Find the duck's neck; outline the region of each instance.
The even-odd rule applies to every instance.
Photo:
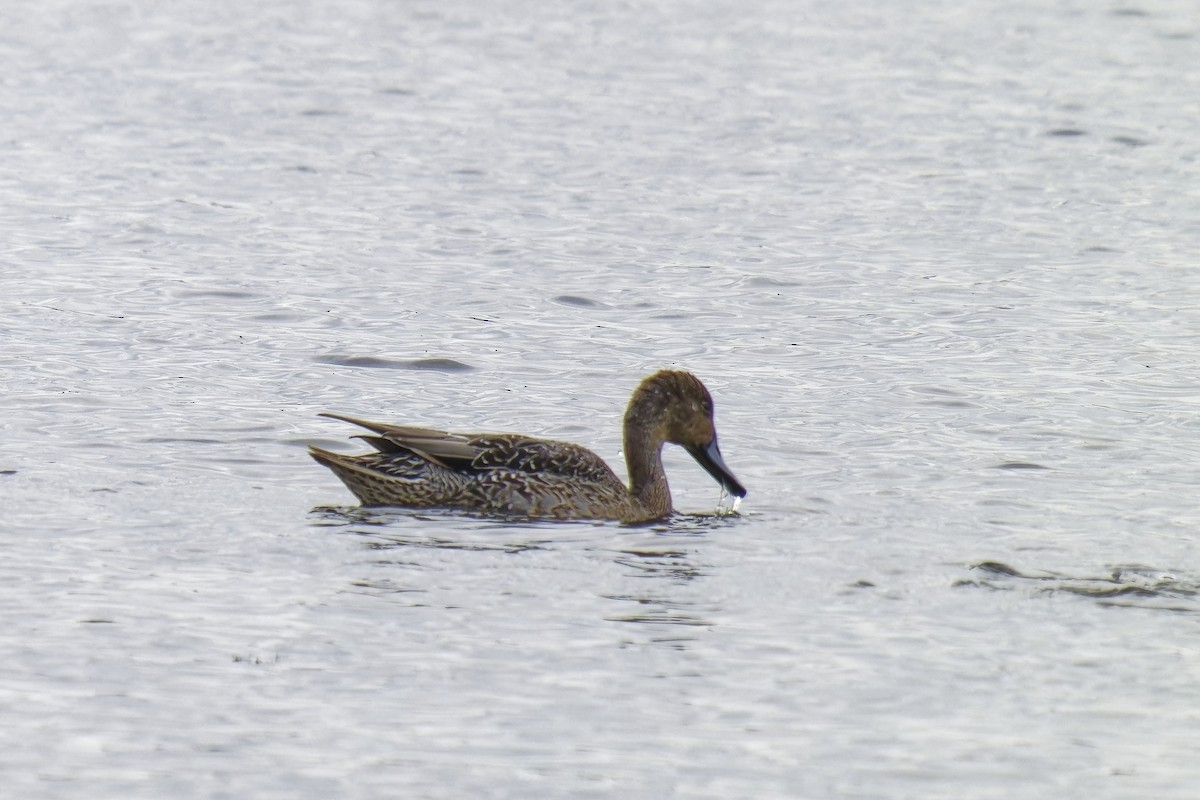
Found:
[[[652,520],[669,515],[672,510],[672,501],[661,458],[661,452],[664,441],[663,435],[627,421],[624,431],[624,451],[630,483],[629,492],[635,519],[630,521]]]

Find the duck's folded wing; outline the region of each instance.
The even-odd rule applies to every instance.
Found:
[[[505,469],[546,476],[561,476],[589,482],[606,483],[615,482],[620,486],[620,481],[605,462],[593,452],[577,444],[512,434],[486,434],[469,437],[469,444],[477,449],[477,454],[472,463],[474,469]]]

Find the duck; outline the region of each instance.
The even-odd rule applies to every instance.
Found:
[[[392,425],[325,411],[322,416],[354,424],[371,432],[357,436],[375,451],[351,456],[310,445],[311,457],[334,472],[363,505],[464,511],[489,516],[569,520],[608,520],[631,524],[659,521],[675,513],[661,456],[664,443],[682,446],[727,493],[740,499],[748,493],[725,463],[718,446],[712,396],[692,372],[663,369],[643,379],[632,394],[623,419],[623,445],[629,482],[627,486],[599,455],[578,444],[509,433],[455,433],[430,428]]]

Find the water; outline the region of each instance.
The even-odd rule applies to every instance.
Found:
[[[0,84],[3,306],[0,633],[0,773],[12,797],[1190,798],[1200,784],[1195,469],[1200,450],[1195,253],[1200,242],[1198,16],[1189,3],[1150,4],[768,3],[485,4],[472,2],[244,4],[19,3],[8,8],[0,54],[10,66]],[[694,369],[714,392],[724,458],[751,492],[736,516],[713,516],[721,492],[684,454],[666,461],[680,517],[658,526],[505,523],[452,515],[365,511],[302,448],[345,445],[346,427],[314,416],[323,409],[452,428],[514,430],[580,441],[619,464],[619,416],[636,381],[662,365]]]

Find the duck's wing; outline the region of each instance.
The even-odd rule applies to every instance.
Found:
[[[469,443],[477,449],[477,454],[470,465],[475,469],[506,469],[546,477],[553,476],[567,478],[580,482],[624,486],[605,462],[592,451],[577,444],[513,434],[482,434],[470,437]]]
[[[415,453],[441,466],[461,471],[508,470],[546,476],[559,476],[622,485],[620,480],[600,457],[581,445],[515,434],[462,434],[433,429],[374,422],[339,414],[323,413],[328,417],[352,423],[371,431],[377,435],[360,437],[378,450],[385,453],[401,450]]]
[[[373,432],[376,436],[358,436],[381,452],[388,453],[400,450],[412,452],[444,467],[451,468],[469,466],[478,455],[478,448],[471,445],[469,436],[434,429],[386,424],[330,412],[324,412],[319,415],[357,425]]]

